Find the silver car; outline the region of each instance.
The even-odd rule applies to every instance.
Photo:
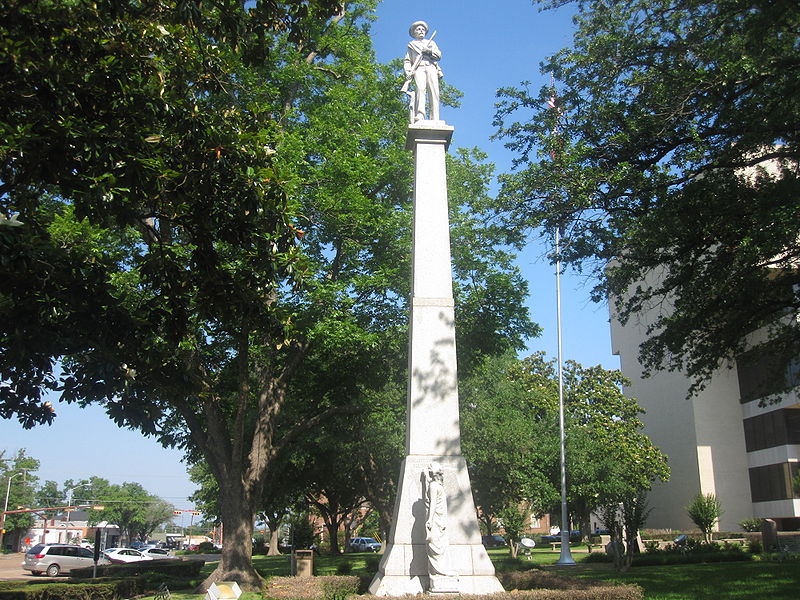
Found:
[[[35,576],[44,573],[53,578],[61,573],[67,573],[74,569],[93,566],[94,562],[94,554],[92,550],[77,545],[55,544],[37,544],[26,552],[22,568],[29,571]],[[108,564],[109,561],[101,556],[97,564]]]
[[[349,547],[351,552],[379,552],[381,548],[381,544],[373,538],[369,537],[357,537],[351,539]]]

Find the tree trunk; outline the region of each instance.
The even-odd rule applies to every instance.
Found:
[[[274,525],[270,522],[268,525],[270,533],[270,538],[269,549],[267,555],[270,556],[276,556],[281,554],[279,547],[280,538],[279,531],[279,525],[274,523]]]
[[[262,589],[264,581],[252,565],[252,540],[254,528],[254,510],[247,501],[240,485],[224,485],[229,482],[220,481],[220,504],[221,518],[225,534],[225,540],[219,565],[200,585],[199,591],[206,591],[212,582],[227,581],[236,581],[243,590],[258,591]]]
[[[328,532],[330,540],[329,541],[331,554],[336,556],[342,554],[339,545],[338,535],[339,523],[335,516],[331,519],[324,519],[326,528]]]

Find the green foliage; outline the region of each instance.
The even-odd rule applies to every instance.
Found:
[[[336,569],[337,575],[350,575],[353,570],[353,565],[350,561],[346,561],[338,564]]]
[[[557,375],[554,362],[545,360],[542,354],[536,354],[520,361],[511,355],[486,358],[459,387],[464,453],[469,466],[476,502],[483,514],[483,522],[489,521],[508,505],[527,499],[534,514],[548,512],[558,503],[560,486]],[[667,479],[669,474],[666,458],[641,431],[640,409],[635,400],[625,396],[620,388],[626,381],[618,371],[608,371],[598,367],[586,368],[568,361],[564,369],[564,390],[567,433],[568,499],[576,523],[585,523],[593,507],[607,503],[617,503],[649,489],[653,481]]]
[[[26,428],[55,417],[43,394],[57,391],[66,402],[102,404],[113,421],[187,450],[193,463],[203,460],[217,483],[216,514],[225,525],[227,546],[219,576],[236,548],[240,565],[248,563],[253,515],[266,504],[262,493],[280,465],[304,458],[291,455],[310,435],[336,425],[333,414],[353,414],[364,405],[373,422],[387,423],[396,408],[374,397],[395,386],[404,361],[409,273],[411,156],[404,148],[405,109],[393,67],[376,64],[368,32],[374,1],[341,4],[332,0],[217,4],[87,1],[66,3],[5,2],[0,10],[0,51],[4,75],[0,95],[0,317],[8,325],[0,338],[0,418],[18,417]],[[454,189],[457,308],[465,366],[481,353],[521,347],[524,336],[535,332],[521,301],[526,289],[508,254],[493,248],[508,233],[484,225],[475,215],[486,198],[486,158],[472,152],[451,160]],[[374,468],[358,476],[371,482],[375,499],[391,490],[391,480]],[[376,461],[396,450],[393,435],[374,457]]]
[[[64,489],[73,489],[73,500],[77,504],[103,505],[103,511],[89,511],[89,525],[95,525],[101,521],[108,521],[117,524],[124,538],[128,542],[147,539],[154,530],[172,519],[174,507],[169,503],[149,493],[139,483],[127,482],[120,484],[112,484],[103,478],[93,477],[75,482],[69,480],[65,482]]]
[[[507,591],[514,590],[514,597],[519,596],[523,598],[527,597],[526,590],[534,593],[531,598],[542,598],[564,600],[591,598],[603,598],[607,599],[616,598],[628,600],[637,600],[643,597],[641,588],[634,585],[628,585],[598,586],[596,582],[587,581],[537,569],[505,573],[501,574],[500,579],[503,586]]]
[[[6,492],[8,492],[8,510],[14,510],[18,508],[35,508],[35,487],[39,479],[35,474],[40,464],[38,460],[27,455],[26,449],[21,449],[13,456],[5,458],[5,450],[0,451],[0,469],[0,489],[2,489],[2,503],[6,498]],[[9,537],[23,532],[33,526],[33,513],[15,513],[6,515],[4,522],[5,536],[0,536],[5,538],[4,546],[8,543]]]
[[[203,566],[203,561],[197,560],[164,559],[153,562],[149,561],[143,561],[121,564],[97,565],[97,577],[122,579],[135,576],[153,586],[151,589],[156,589],[165,576],[188,579],[198,577]],[[79,579],[88,579],[93,577],[94,567],[87,567],[70,571],[72,578]]]
[[[102,582],[89,584],[83,583],[57,583],[13,590],[0,590],[0,599],[6,600],[110,600],[121,597],[130,597],[134,595],[138,595],[151,588],[135,578],[129,578],[108,582]]]
[[[797,78],[800,50],[795,42],[800,10],[794,3],[762,3],[745,7],[736,2],[672,0],[635,0],[631,2],[578,2],[573,45],[548,58],[542,68],[556,78],[558,110],[547,109],[546,101],[556,90],[543,87],[538,94],[523,86],[504,89],[495,122],[517,156],[518,171],[502,178],[508,225],[543,226],[543,236],[561,226],[564,239],[562,259],[592,273],[600,280],[593,294],[599,300],[610,296],[623,323],[644,308],[668,301],[671,310],[661,312],[648,327],[649,339],[641,349],[641,359],[648,368],[684,369],[695,378],[694,391],[725,360],[742,351],[748,333],[767,324],[770,348],[787,357],[798,356],[800,337],[790,318],[800,307],[792,289],[800,280],[796,262],[799,255],[800,167],[796,122],[800,111]]]
[[[721,503],[713,493],[706,494],[698,493],[686,508],[688,514],[691,519],[703,533],[706,543],[710,543],[712,531],[720,516],[724,513]]]
[[[300,512],[292,515],[289,521],[290,531],[290,541],[294,548],[310,548],[316,541],[314,528],[308,512]]]
[[[502,524],[504,530],[510,547],[512,557],[516,557],[518,553],[520,540],[526,527],[527,527],[530,515],[530,509],[528,503],[522,502],[508,505],[501,510],[497,515],[498,519]]]
[[[758,518],[750,518],[739,522],[739,525],[743,531],[750,532],[757,532],[761,530],[762,519]]]

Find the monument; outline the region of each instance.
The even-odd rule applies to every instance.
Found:
[[[410,118],[406,146],[415,156],[413,215],[412,274],[407,407],[406,457],[401,466],[391,529],[378,571],[369,588],[371,594],[390,596],[421,593],[448,593],[479,594],[503,591],[482,542],[465,461],[461,456],[455,335],[445,157],[454,129],[439,119],[438,83],[440,51],[431,39],[424,40],[428,25],[418,20],[408,30],[412,37],[404,63],[407,80],[402,89],[408,94],[408,85],[412,79],[416,87],[410,99]],[[425,75],[418,75],[420,67],[426,69]]]

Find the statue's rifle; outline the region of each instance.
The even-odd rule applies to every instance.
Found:
[[[409,73],[406,78],[401,90],[404,93],[408,93],[408,89],[410,84],[417,69],[423,57],[423,53],[421,50],[413,65]],[[429,39],[424,41],[428,42],[428,46],[438,32],[434,31]]]

